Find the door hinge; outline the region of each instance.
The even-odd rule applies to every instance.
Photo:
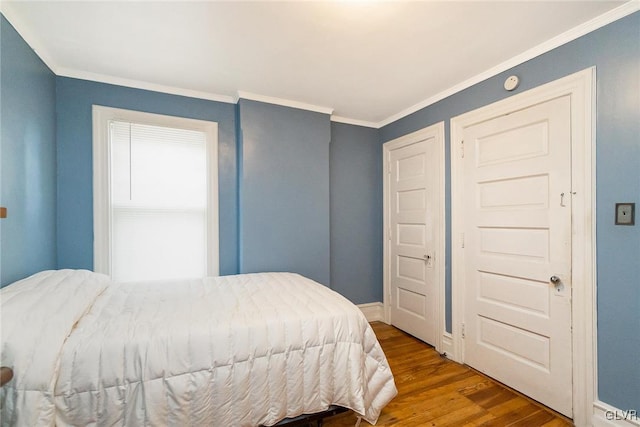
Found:
[[[460,148],[461,158],[464,158],[464,140],[461,140],[460,144]]]
[[[461,328],[461,335],[463,339],[466,337],[465,332],[465,323],[462,323]]]
[[[462,232],[460,238],[461,248],[465,248],[465,237],[464,232]]]
[[[392,229],[390,226],[388,229],[388,240],[391,241],[392,239]]]
[[[387,174],[389,174],[390,176],[391,172],[391,163],[389,160],[387,163]]]

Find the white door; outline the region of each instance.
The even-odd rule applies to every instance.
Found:
[[[463,133],[464,196],[464,255],[465,265],[464,362],[567,416],[572,417],[571,234],[571,123],[570,96],[565,96],[466,127]]]
[[[440,269],[439,236],[444,226],[440,224],[441,196],[440,188],[441,136],[442,127],[431,127],[411,140],[416,135],[409,135],[409,144],[401,143],[388,152],[387,210],[388,218],[388,256],[386,260],[389,280],[390,306],[390,316],[391,324],[428,343],[437,346],[436,334],[439,327],[439,303]]]

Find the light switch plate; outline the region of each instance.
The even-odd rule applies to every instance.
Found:
[[[615,212],[616,212],[615,223],[617,225],[635,225],[634,213],[635,215],[635,203],[616,203],[616,207]]]

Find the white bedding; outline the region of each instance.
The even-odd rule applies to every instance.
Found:
[[[36,308],[37,296],[14,289],[15,284],[1,290],[2,312],[2,345],[13,352],[14,379],[1,390],[3,425],[179,425],[244,426],[271,425],[286,417],[322,411],[333,405],[350,408],[374,424],[382,409],[396,394],[393,377],[376,337],[359,309],[335,292],[299,275],[287,273],[263,273],[185,281],[109,284],[103,276],[87,272],[42,273],[57,284],[60,273],[77,286],[55,286],[43,297],[45,309]],[[84,301],[92,299],[82,310],[76,302],[79,291]],[[50,287],[40,279],[37,287]],[[13,318],[23,311],[22,322]],[[88,281],[93,291],[83,289]]]

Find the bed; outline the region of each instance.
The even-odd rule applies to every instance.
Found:
[[[83,270],[44,271],[0,290],[2,350],[0,364],[13,367],[14,379],[0,389],[1,425],[148,425],[271,426],[286,418],[321,412],[334,407],[349,408],[374,425],[382,409],[397,393],[390,368],[373,331],[358,308],[337,293],[309,279],[293,273],[262,273],[179,281],[114,283],[106,276]]]

